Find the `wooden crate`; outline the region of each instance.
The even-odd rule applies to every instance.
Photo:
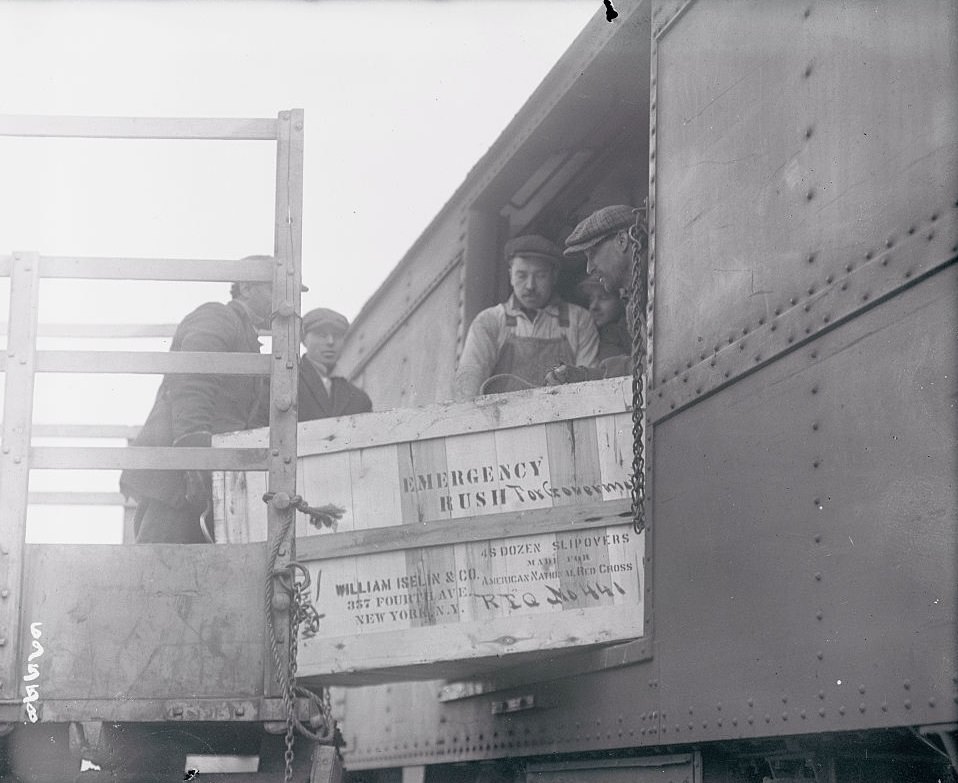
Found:
[[[486,397],[473,403],[439,404],[300,424],[297,487],[311,505],[335,503],[347,511],[334,530],[316,530],[302,514],[297,519],[297,559],[309,565],[316,608],[324,616],[319,635],[300,641],[299,676],[353,684],[401,678],[463,677],[544,654],[641,637],[644,623],[644,536],[632,530],[629,497],[632,446],[629,379],[614,380]],[[265,473],[220,473],[214,482],[216,536],[219,542],[252,542],[266,539]],[[264,446],[265,429],[218,437],[217,446]]]

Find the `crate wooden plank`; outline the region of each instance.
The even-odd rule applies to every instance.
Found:
[[[556,615],[581,608],[608,607],[627,599],[634,604],[641,604],[641,582],[636,577],[643,552],[641,536],[637,538],[628,524],[571,533],[485,541],[471,570],[434,568],[426,559],[390,572],[379,553],[365,557],[366,576],[353,582],[336,581],[344,572],[339,561],[313,561],[313,578],[319,584],[318,599],[328,619],[358,635],[377,633],[397,628],[441,625],[463,618],[485,622],[524,616]],[[616,556],[610,556],[611,547],[616,547]],[[564,558],[553,557],[556,552],[565,554]]]
[[[604,500],[609,500],[629,497],[629,488],[628,483],[630,475],[633,455],[632,422],[631,414],[623,413],[614,416],[595,418],[597,457]]]
[[[385,526],[372,529],[336,533],[324,530],[318,535],[311,535],[298,539],[298,554],[302,559],[313,560],[370,554],[385,551],[402,551],[415,548],[484,542],[494,538],[513,538],[520,536],[538,535],[559,530],[585,530],[623,523],[632,518],[628,499],[587,505],[580,504],[563,509],[561,517],[551,509],[531,509],[472,518],[464,525],[458,520],[439,520],[408,525]]]
[[[544,622],[537,616],[483,622],[479,630],[472,624],[431,626],[418,629],[414,635],[403,631],[389,631],[376,634],[303,640],[299,654],[299,672],[305,683],[311,680],[337,684],[360,684],[365,672],[390,671],[394,679],[449,677],[455,673],[470,671],[460,663],[456,665],[440,664],[451,659],[437,657],[436,650],[454,651],[464,659],[480,662],[509,660],[507,656],[533,652],[548,655],[560,650],[615,642],[621,638],[622,611],[615,606],[562,612]]]
[[[268,455],[266,449],[144,447],[31,447],[30,452],[30,467],[37,469],[163,469],[216,470],[225,467],[245,466],[251,469],[264,469],[268,464]]]
[[[39,351],[36,357],[36,372],[84,373],[113,373],[182,374],[211,373],[223,375],[269,375],[271,367],[271,356],[251,353],[202,352],[135,352],[102,350],[98,351]]]
[[[356,531],[402,524],[402,486],[394,481],[400,470],[398,450],[392,446],[358,449],[349,455],[349,479],[352,486],[352,529]]]
[[[422,410],[358,416],[324,423],[326,438],[310,440],[306,434],[317,422],[301,424],[298,491],[312,505],[335,503],[346,510],[335,527],[318,529],[301,517],[297,522],[297,558],[310,569],[313,599],[323,619],[318,635],[301,642],[299,672],[304,678],[356,685],[389,678],[465,676],[526,657],[642,637],[644,626],[644,535],[633,532],[630,512],[631,418],[622,380],[583,390],[573,387],[549,392],[547,406],[535,395],[499,395],[494,421],[474,403],[437,405],[422,428]],[[217,528],[227,541],[261,540],[265,532],[261,474],[230,474],[217,485]],[[258,444],[256,432],[217,438],[218,446]],[[369,436],[356,437],[361,419]],[[380,442],[371,439],[376,423]]]
[[[329,453],[391,443],[400,443],[571,419],[592,417],[627,410],[631,404],[631,383],[628,377],[481,397],[474,401],[459,403],[436,403],[417,408],[389,410],[356,416],[311,421],[300,425],[299,454]],[[224,435],[220,445],[239,447],[265,447],[268,441],[266,428]]]

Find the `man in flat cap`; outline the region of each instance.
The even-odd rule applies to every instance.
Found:
[[[170,374],[163,377],[152,409],[133,446],[210,447],[213,434],[263,426],[268,422],[268,379],[259,376]],[[120,479],[121,492],[137,501],[133,524],[136,543],[201,543],[210,540],[210,527],[202,521],[212,506],[211,480],[209,471],[155,470],[123,470]],[[272,307],[271,282],[239,282],[232,284],[230,303],[207,302],[186,316],[176,329],[171,346],[172,351],[230,352],[259,353],[258,329],[268,326]],[[272,260],[267,256],[250,256],[242,260]]]
[[[587,273],[598,280],[607,291],[618,294],[627,304],[631,299],[633,252],[638,241],[638,263],[643,264],[646,244],[646,227],[636,208],[626,205],[611,205],[595,211],[577,225],[566,240],[564,254],[569,257],[582,252],[587,258]],[[549,385],[607,378],[631,374],[631,356],[627,354],[603,359],[594,367],[565,365],[550,372],[546,380]],[[635,293],[640,307],[644,307],[644,290]],[[630,232],[633,227],[639,227],[635,239]],[[640,269],[640,275],[644,279],[644,269]]]
[[[559,298],[554,291],[562,256],[555,244],[540,235],[526,235],[510,240],[505,246],[505,259],[509,266],[512,293],[507,301],[480,312],[470,327],[456,374],[456,398],[463,400],[481,394],[507,391],[544,385],[547,373],[559,364],[592,365],[596,359],[599,339],[594,323],[586,310]]]
[[[332,375],[341,354],[349,323],[346,317],[328,308],[317,308],[308,312],[302,319],[302,340],[307,350],[301,360],[299,374],[298,421],[304,421],[363,413],[372,411],[372,403],[366,393],[343,377]]]

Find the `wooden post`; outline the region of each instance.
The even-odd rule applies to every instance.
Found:
[[[464,266],[463,319],[466,331],[478,312],[499,300],[501,281],[508,279],[502,259],[499,239],[504,229],[504,220],[496,211],[472,209],[467,218]]]
[[[268,507],[268,551],[278,550],[274,568],[282,568],[295,558],[295,520],[289,520],[296,512],[287,502],[296,492],[298,361],[299,357],[302,221],[302,180],[304,119],[302,109],[280,112],[277,128],[276,214],[275,218],[272,343],[273,362],[271,371],[269,468],[268,491],[275,494]],[[285,659],[289,631],[290,613],[274,602],[273,620],[280,651]],[[267,650],[264,688],[267,695],[278,695],[272,652]],[[275,583],[278,595],[281,588]]]
[[[0,451],[0,700],[12,700],[18,698],[21,679],[19,650],[21,597],[29,475],[29,463],[34,387],[34,369],[39,279],[37,253],[18,252],[13,255],[11,271],[8,340],[6,360],[2,447]],[[32,622],[43,618],[27,618]]]

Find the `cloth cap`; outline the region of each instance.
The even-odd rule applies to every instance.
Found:
[[[541,235],[523,235],[510,240],[505,244],[505,259],[508,263],[514,258],[520,256],[524,258],[537,258],[549,261],[554,265],[562,264],[562,255],[557,245]]]
[[[627,205],[613,205],[599,209],[580,222],[573,230],[565,241],[566,248],[563,253],[568,256],[581,252],[597,244],[611,234],[622,229],[631,227],[635,222],[634,208]]]
[[[324,326],[336,327],[344,332],[349,328],[349,323],[346,317],[328,308],[316,308],[305,314],[302,319],[302,326],[301,330],[303,338],[311,330]]]

